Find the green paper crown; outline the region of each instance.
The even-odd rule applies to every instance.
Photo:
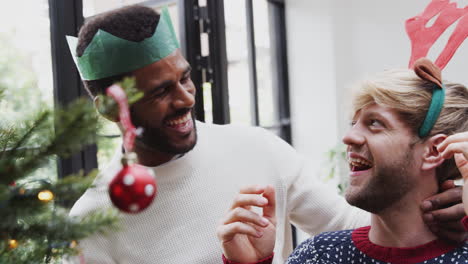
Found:
[[[76,65],[83,80],[95,80],[133,71],[160,60],[164,58],[180,47],[172,23],[167,7],[163,7],[158,25],[153,36],[140,42],[136,42],[125,40],[99,29],[85,50],[82,56],[78,57],[76,54],[76,47],[79,39],[70,36],[66,36],[69,47]]]

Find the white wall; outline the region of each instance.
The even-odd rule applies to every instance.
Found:
[[[301,152],[311,157],[311,161],[320,164],[319,159],[323,156],[323,152],[329,149],[336,143],[337,135],[336,109],[336,85],[335,44],[333,1],[286,0],[286,17],[288,52],[288,59],[290,83],[291,113],[294,146]]]
[[[356,81],[366,76],[386,69],[398,67],[407,67],[410,54],[410,42],[404,29],[404,21],[408,18],[420,13],[429,2],[428,0],[394,0],[390,1],[356,0],[351,1],[337,0],[318,1],[314,0],[286,0],[286,10],[289,66],[294,144],[300,151],[312,157],[318,156],[316,149],[325,150],[338,141],[346,128],[345,115],[343,105],[346,101],[346,90]],[[459,49],[443,72],[444,79],[468,84],[468,44],[468,40]],[[429,54],[429,58],[435,60],[453,29],[453,25],[435,45]],[[460,6],[468,4],[467,0],[458,2]]]
[[[367,75],[391,68],[406,68],[410,57],[410,43],[404,28],[404,20],[422,12],[430,0],[393,0],[389,1],[359,0],[348,1],[344,0],[286,0],[286,18],[291,98],[291,111],[293,126],[293,143],[297,150],[311,158],[311,162],[317,165],[317,172],[323,161],[325,152],[338,143],[347,128],[349,114],[345,113],[349,87],[355,82]],[[468,85],[468,40],[459,49],[443,72],[443,78]],[[434,46],[428,57],[435,60],[445,44],[453,28],[452,26]],[[468,0],[457,1],[460,6],[467,6]]]

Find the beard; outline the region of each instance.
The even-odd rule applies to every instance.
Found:
[[[410,148],[402,158],[397,161],[379,168],[375,166],[370,179],[360,191],[353,192],[349,186],[345,196],[348,203],[369,212],[376,214],[388,208],[400,200],[413,188],[414,184],[408,174],[409,169],[412,165],[412,148]]]
[[[143,133],[139,136],[135,138],[135,143],[142,147],[147,149],[161,152],[171,154],[182,154],[186,153],[190,151],[195,147],[197,140],[197,132],[195,119],[195,115],[194,111],[191,111],[192,120],[193,124],[193,131],[186,137],[190,137],[194,133],[194,140],[188,144],[184,145],[179,145],[171,141],[168,135],[165,134],[162,128],[158,128],[152,126],[146,122],[140,119],[131,111],[131,118],[134,123],[135,127],[143,127]]]

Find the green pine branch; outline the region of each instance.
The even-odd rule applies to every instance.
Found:
[[[54,111],[45,109],[21,122],[17,121],[13,124],[0,123],[0,214],[3,218],[0,222],[0,263],[59,263],[62,256],[78,254],[79,248],[75,242],[98,232],[107,232],[118,229],[118,213],[115,209],[93,212],[82,218],[69,217],[68,213],[71,206],[87,189],[92,187],[97,171],[88,174],[78,173],[58,180],[53,174],[46,178],[30,178],[31,173],[44,166],[55,157],[66,157],[96,141],[96,133],[99,128],[98,117],[92,103],[85,99],[79,99],[67,106]],[[143,96],[136,88],[134,79],[127,78],[121,83],[131,104]],[[117,114],[117,104],[110,98],[103,96],[102,112],[112,114]],[[45,192],[52,194],[54,198],[40,200],[38,195]],[[12,241],[16,241],[16,246],[12,246]]]

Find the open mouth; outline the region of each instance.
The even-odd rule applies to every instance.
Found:
[[[165,121],[165,125],[169,126],[170,127],[175,128],[186,125],[188,122],[192,120],[191,111],[187,111],[186,113],[182,115]]]
[[[363,171],[371,169],[373,166],[372,162],[362,158],[353,157],[349,157],[348,161],[349,163],[350,169],[352,172]]]

